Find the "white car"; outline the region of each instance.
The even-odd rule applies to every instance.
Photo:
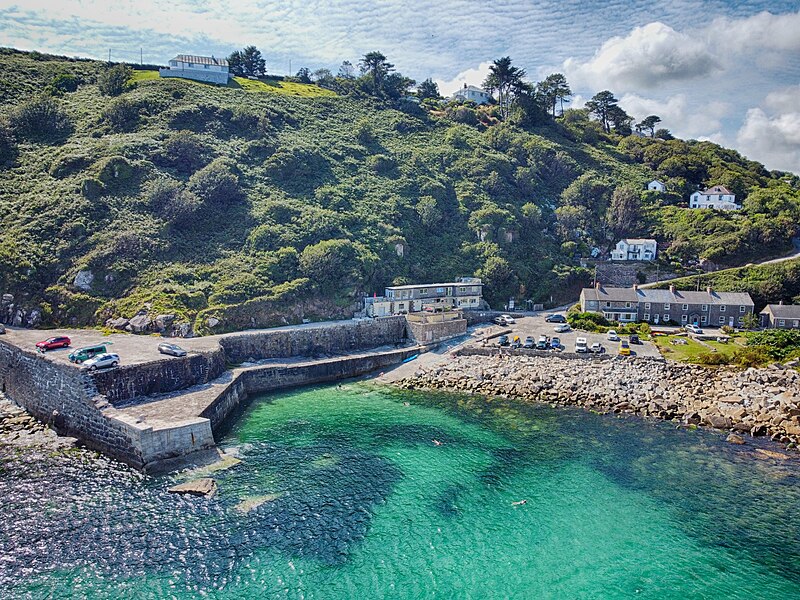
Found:
[[[500,318],[504,319],[505,323],[510,325],[511,324],[515,324],[516,322],[514,318],[510,315],[506,314],[502,314]]]
[[[112,367],[118,367],[120,360],[119,354],[109,353],[101,353],[83,362],[81,367],[93,371],[101,368]]]
[[[607,333],[607,339],[610,341],[619,341],[619,337],[615,330],[609,330]]]
[[[703,330],[698,326],[693,324],[690,324],[685,326],[686,331],[695,334],[703,334]]]
[[[590,352],[593,353],[599,354],[604,352],[604,350],[603,345],[598,342],[594,342],[590,348]]]
[[[569,332],[570,328],[569,324],[559,324],[554,327],[554,331],[558,333],[562,333]]]
[[[589,351],[587,344],[587,339],[583,337],[577,337],[575,344],[575,353],[585,353]]]

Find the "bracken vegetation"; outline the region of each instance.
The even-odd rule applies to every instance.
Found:
[[[105,64],[2,49],[0,148],[0,292],[13,294],[18,304],[41,311],[41,324],[92,325],[142,310],[173,313],[200,332],[276,324],[306,318],[350,316],[357,300],[390,284],[438,281],[466,275],[483,277],[489,302],[500,306],[511,297],[551,304],[573,299],[591,274],[580,262],[596,246],[607,250],[618,235],[655,235],[666,248],[665,260],[691,265],[703,259],[727,266],[788,251],[800,221],[798,178],[773,171],[711,143],[623,135],[625,123],[604,127],[585,110],[567,110],[555,117],[557,91],[548,96],[545,111],[530,90],[509,105],[477,107],[469,103],[444,105],[436,96],[435,84],[426,83],[421,105],[398,97],[410,80],[390,71],[366,71],[361,80],[317,71],[291,81],[235,79],[227,88],[155,76],[155,71],[110,70]],[[689,192],[707,183],[724,183],[745,199],[745,210],[734,215],[682,209]],[[645,183],[656,176],[667,182],[669,193],[644,192]],[[76,274],[89,271],[91,283],[75,288]],[[313,77],[319,85],[300,82]]]

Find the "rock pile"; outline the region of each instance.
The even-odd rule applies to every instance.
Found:
[[[800,441],[800,372],[777,365],[766,369],[739,370],[731,368],[710,369],[698,366],[664,362],[656,360],[615,358],[601,361],[544,357],[502,356],[460,356],[445,364],[419,370],[413,376],[399,381],[397,385],[406,389],[434,389],[513,397],[523,400],[578,406],[600,412],[628,413],[668,420],[675,420],[687,425],[701,425],[753,436],[768,436],[790,447],[796,447]]]
[[[61,437],[19,407],[0,394],[0,445],[69,447],[74,446],[77,440],[67,437]]]

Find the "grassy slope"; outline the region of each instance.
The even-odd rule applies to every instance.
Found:
[[[313,85],[243,80],[224,88],[189,81],[157,79],[154,71],[136,71],[133,88],[121,97],[138,107],[138,124],[115,129],[103,114],[121,100],[100,95],[94,81],[103,64],[66,61],[0,52],[0,63],[10,75],[0,83],[0,97],[11,107],[25,101],[58,73],[68,71],[84,80],[80,88],[59,100],[75,125],[67,138],[42,144],[21,140],[15,162],[0,171],[0,257],[10,265],[0,286],[33,304],[42,302],[50,322],[88,323],[146,308],[153,312],[174,312],[189,322],[214,313],[229,327],[280,322],[280,312],[321,316],[347,313],[348,298],[378,290],[393,281],[431,281],[478,273],[489,281],[488,293],[501,302],[508,292],[539,300],[566,300],[589,276],[561,251],[553,214],[565,186],[582,172],[593,171],[613,184],[625,182],[640,188],[654,173],[607,141],[585,143],[569,131],[550,126],[526,132],[507,127],[484,129],[430,116],[414,107],[401,111],[366,100],[338,97]],[[180,130],[188,130],[206,149],[206,161],[221,157],[232,161],[245,199],[224,205],[204,205],[191,222],[175,225],[147,203],[147,183],[161,177],[184,185],[192,173],[169,164],[164,145]],[[355,242],[358,268],[338,265],[333,289],[298,283],[310,274],[295,263],[277,269],[278,248],[303,249],[327,238]],[[486,216],[487,240],[480,243],[469,219],[485,209],[500,210],[502,222]],[[96,280],[90,293],[75,293],[70,284],[81,269],[91,270]],[[129,177],[108,180],[108,158],[123,157],[132,170]],[[86,180],[105,176],[108,186],[95,198],[81,191]],[[535,203],[543,215],[537,222],[527,221],[521,207]],[[495,259],[507,260],[512,272],[486,268]],[[403,258],[394,252],[397,242],[406,246]],[[505,242],[505,230],[516,233],[514,243]]]

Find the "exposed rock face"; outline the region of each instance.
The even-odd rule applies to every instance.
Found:
[[[209,497],[213,496],[217,490],[216,482],[210,478],[202,478],[174,486],[168,490],[171,493],[186,495]]]
[[[82,270],[77,273],[73,282],[73,286],[77,289],[82,291],[87,292],[91,290],[94,279],[94,274],[89,270]]]
[[[792,446],[800,442],[800,372],[778,366],[765,369],[738,370],[731,368],[714,369],[647,359],[613,359],[600,361],[549,357],[501,356],[459,356],[447,364],[417,371],[414,376],[400,381],[398,385],[407,389],[437,389],[514,397],[525,400],[574,405],[602,412],[631,413],[643,416],[678,421],[688,425],[703,425],[757,436],[770,435],[773,439]]]
[[[126,328],[133,333],[142,333],[149,332],[152,328],[153,322],[147,314],[138,314],[130,320]]]

